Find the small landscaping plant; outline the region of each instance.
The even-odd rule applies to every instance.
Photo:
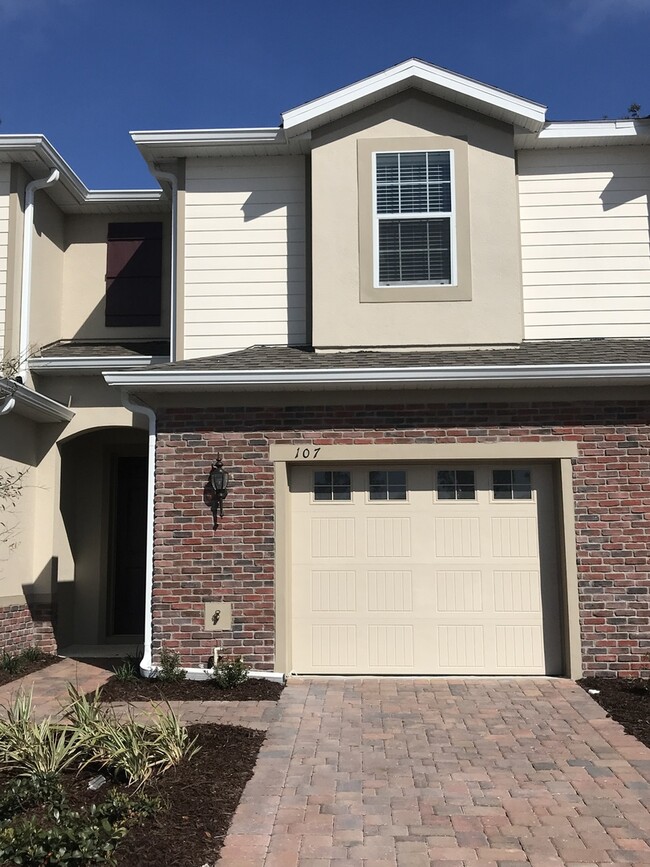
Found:
[[[17,772],[21,776],[31,777],[38,783],[46,784],[56,779],[58,774],[79,759],[85,743],[82,734],[72,728],[55,723],[48,717],[39,722],[34,722],[32,718],[32,696],[20,693],[15,697],[13,705],[7,708],[7,719],[0,719],[0,761]]]
[[[101,692],[98,688],[90,699],[71,685],[68,689],[70,700],[66,713],[83,742],[83,758],[80,766],[96,765],[108,771],[119,779],[124,779],[128,785],[142,786],[156,773],[162,773],[186,758],[190,758],[197,752],[196,739],[190,739],[185,728],[170,708],[164,711],[158,706],[153,707],[153,725],[138,724],[132,717],[123,722],[118,721],[110,707],[101,704]]]
[[[29,647],[19,652],[11,653],[5,650],[0,655],[0,684],[7,683],[30,672],[36,671],[45,666],[51,664],[57,660],[56,656],[46,653],[36,647]]]
[[[32,867],[43,865],[78,865],[115,863],[113,856],[115,848],[133,824],[154,814],[161,806],[160,799],[142,794],[132,795],[112,791],[101,804],[94,804],[77,810],[71,809],[63,796],[56,799],[39,801],[43,808],[39,816],[20,816],[0,823],[0,863]]]
[[[180,655],[177,653],[163,646],[160,653],[160,662],[155,672],[155,678],[161,681],[170,682],[176,682],[185,680],[186,676],[186,672],[180,665]]]
[[[121,682],[132,682],[138,679],[139,675],[139,671],[137,662],[132,657],[128,657],[114,669],[114,677]]]
[[[240,657],[223,656],[218,658],[217,662],[213,667],[211,675],[216,685],[221,689],[232,689],[245,683],[248,677],[249,667]]]

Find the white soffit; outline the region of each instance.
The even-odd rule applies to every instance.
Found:
[[[60,181],[48,188],[47,194],[66,213],[96,212],[107,213],[119,213],[128,212],[141,213],[158,212],[167,208],[161,190],[152,189],[146,190],[89,190],[71,167],[45,136],[38,134],[18,135],[0,135],[0,163],[17,163],[23,166],[33,178],[47,177],[53,168],[58,169],[60,173]]]
[[[149,163],[179,157],[199,157],[244,155],[257,156],[307,153],[309,149],[309,135],[298,137],[288,142],[283,129],[279,127],[263,128],[220,128],[210,129],[133,131],[129,134],[143,156]]]
[[[386,70],[283,113],[283,126],[289,138],[332,121],[408,88],[415,88],[438,97],[533,132],[539,131],[544,125],[546,110],[545,106],[417,59],[410,59]]]

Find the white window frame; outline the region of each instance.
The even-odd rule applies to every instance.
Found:
[[[414,286],[457,286],[456,211],[455,168],[455,155],[453,150],[448,148],[432,149],[412,149],[407,148],[394,151],[376,151],[372,153],[373,227],[373,261],[374,283],[375,287]],[[448,219],[450,231],[450,281],[409,281],[379,282],[379,221],[387,219],[396,220],[425,219]],[[448,153],[450,162],[450,190],[451,210],[447,212],[424,212],[388,214],[384,213],[379,215],[377,205],[377,156],[387,154],[401,154],[403,153]]]

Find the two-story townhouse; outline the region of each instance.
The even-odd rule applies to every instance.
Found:
[[[143,604],[144,670],[150,670],[163,643],[180,651],[184,664],[197,670],[218,650],[243,655],[259,672],[442,674],[561,674],[637,672],[650,667],[647,474],[650,468],[647,386],[650,374],[649,121],[546,122],[544,106],[414,59],[285,113],[278,129],[134,132],[134,141],[169,195],[134,207],[157,208],[170,239],[165,334],[171,336],[170,363],[151,365],[152,351],[130,370],[102,361],[103,387],[78,327],[58,334],[69,339],[29,361],[37,393],[75,412],[45,450],[54,488],[64,489],[64,467],[84,478],[99,464],[69,432],[87,406],[68,384],[78,354],[93,371],[92,394],[132,428],[149,425],[148,515],[142,498],[122,524],[142,526],[133,536],[144,551],[144,584],[129,598],[128,553],[115,565],[120,522],[119,473],[93,485],[95,533],[105,541],[90,565],[64,511],[73,502],[82,525],[94,510],[82,497],[41,495],[59,510],[44,549],[66,563],[51,580],[61,634],[72,644],[94,643],[82,625],[92,597],[95,644],[134,638],[112,626],[117,611]],[[225,501],[214,493],[224,476],[210,471],[219,458],[229,480]],[[137,220],[103,216],[104,245],[112,243],[108,223]],[[107,294],[112,274],[95,289]],[[105,330],[87,337],[106,342]]]

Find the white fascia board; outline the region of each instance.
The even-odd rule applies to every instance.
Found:
[[[130,135],[136,146],[159,145],[211,145],[241,143],[259,144],[273,142],[281,142],[285,140],[282,129],[278,127],[269,128],[232,128],[210,129],[181,130],[131,131]]]
[[[496,108],[510,116],[512,122],[531,130],[540,130],[545,121],[546,106],[539,104],[440,67],[412,59],[290,110],[282,114],[284,130],[293,134],[317,125],[319,118],[333,113],[344,114],[347,107],[351,112],[357,104],[372,101],[378,93],[403,86],[411,80],[416,87],[419,82],[432,91],[453,102],[455,94],[464,103],[468,101],[480,110],[479,105],[485,109]]]
[[[16,401],[16,411],[38,421],[49,422],[68,422],[76,415],[73,410],[46,396],[12,380],[4,379],[0,381],[0,394],[6,397],[12,396]]]
[[[149,390],[208,389],[215,387],[254,387],[262,389],[283,386],[309,386],[338,387],[372,385],[389,387],[420,385],[512,386],[539,383],[562,383],[566,384],[615,382],[650,383],[650,364],[564,364],[560,365],[509,365],[441,367],[320,369],[239,371],[150,371],[143,374],[105,371],[104,378],[109,385]]]
[[[119,357],[111,356],[63,357],[50,356],[31,358],[28,363],[30,370],[41,375],[73,373],[100,373],[106,370],[137,369],[146,368],[155,364],[163,364],[169,361],[169,357],[149,356],[127,356]]]
[[[0,151],[18,151],[22,150],[34,153],[42,161],[45,171],[55,168],[59,170],[65,187],[79,204],[92,203],[120,203],[148,201],[159,201],[162,196],[162,190],[89,190],[70,166],[44,135],[0,135]]]
[[[528,133],[516,134],[516,149],[533,149],[537,148],[628,144],[643,144],[650,141],[650,121],[646,119],[622,119],[618,120],[570,121],[548,122],[538,134]]]

